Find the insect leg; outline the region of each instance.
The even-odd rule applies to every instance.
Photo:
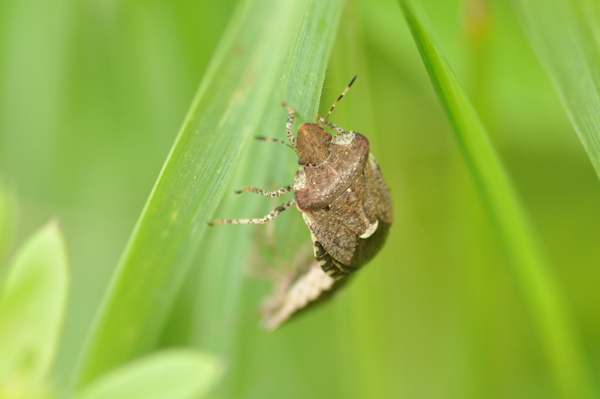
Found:
[[[295,147],[281,140],[275,138],[271,138],[260,136],[255,136],[255,140],[256,139],[264,141],[268,141],[280,143],[285,145],[293,150],[297,153],[298,153],[298,149]]]
[[[288,119],[286,125],[286,133],[288,138],[290,142],[293,147],[296,147],[296,140],[294,135],[292,131],[292,127],[295,116],[296,111],[285,103],[281,104],[287,109],[288,113]]]
[[[345,134],[346,132],[345,130],[329,121],[328,121],[321,117],[318,117],[318,121],[335,130],[339,133],[341,134]]]
[[[275,191],[267,191],[257,188],[253,186],[249,186],[245,187],[240,190],[236,190],[235,193],[238,194],[249,191],[257,194],[269,197],[278,197],[283,195],[293,190],[293,186],[291,185],[279,189]]]
[[[208,226],[212,226],[220,224],[263,224],[271,221],[272,220],[295,203],[295,200],[291,200],[286,202],[269,213],[269,214],[262,218],[254,219],[219,219],[211,222],[207,222]]]

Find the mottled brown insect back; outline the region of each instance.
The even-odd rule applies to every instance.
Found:
[[[345,191],[364,170],[366,165],[369,153],[369,141],[363,136],[349,131],[343,136],[352,136],[351,141],[346,145],[331,143],[332,137],[317,125],[312,125],[317,127],[329,137],[327,148],[327,156],[321,161],[304,167],[297,173],[305,173],[305,184],[294,188],[298,208],[302,211],[310,211],[324,208]],[[308,148],[303,151],[308,152]]]
[[[208,224],[257,224],[269,222],[295,203],[311,233],[315,260],[303,269],[295,271],[277,283],[273,293],[263,307],[263,325],[272,330],[294,315],[327,298],[345,283],[351,274],[374,257],[384,244],[392,221],[392,210],[389,192],[378,165],[370,151],[369,141],[362,134],[346,131],[327,120],[335,106],[346,93],[354,81],[355,77],[333,105],[325,118],[318,117],[318,124],[306,123],[299,127],[297,139],[293,136],[291,129],[296,112],[286,104],[289,113],[286,131],[290,144],[285,143],[297,153],[300,167],[294,179],[293,185],[271,192],[264,191],[254,187],[246,187],[236,193],[250,191],[266,196],[277,197],[293,190],[295,196],[294,200],[288,201],[260,219],[220,219]],[[338,133],[334,137],[323,129],[324,124]]]
[[[323,261],[324,270],[333,277],[340,277],[344,274],[349,274],[367,262],[381,249],[392,221],[391,204],[389,194],[375,159],[371,156],[364,168],[345,189],[331,199],[327,205],[321,209],[303,211],[303,218],[313,234],[313,243],[317,241],[330,256],[330,260]],[[299,195],[301,191],[296,191],[296,205],[302,210]],[[341,179],[345,177],[339,175],[334,177]]]

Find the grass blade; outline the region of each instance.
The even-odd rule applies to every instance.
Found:
[[[450,68],[436,47],[426,26],[408,1],[401,1],[405,16],[435,89],[453,126],[459,143],[486,208],[489,217],[500,240],[535,321],[559,389],[564,397],[575,398],[588,398],[593,396],[592,383],[565,307],[561,292],[539,249],[521,205],[481,122]]]
[[[149,350],[155,343],[162,330],[169,310],[200,244],[206,225],[220,201],[249,138],[260,126],[266,111],[272,122],[281,113],[280,100],[293,101],[302,116],[317,112],[314,93],[321,89],[326,55],[314,65],[307,64],[313,57],[302,60],[290,57],[290,48],[308,53],[320,48],[321,36],[309,37],[310,27],[315,24],[322,29],[331,13],[323,13],[312,19],[306,17],[307,8],[314,7],[321,11],[339,7],[341,1],[319,6],[317,1],[297,0],[282,2],[274,0],[256,0],[241,3],[232,19],[202,82],[178,137],[142,214],[114,277],[91,335],[78,383],[85,383],[113,367]]]
[[[285,234],[273,234],[278,253],[290,264],[301,250],[308,249],[309,258],[312,252],[308,230],[298,213],[292,210],[278,216],[277,223],[257,228],[248,226],[216,226],[208,236],[208,251],[202,254],[200,261],[207,266],[201,272],[199,287],[197,283],[189,288],[196,303],[191,334],[193,342],[200,347],[206,347],[234,357],[241,342],[236,330],[230,329],[223,333],[210,335],[205,333],[207,329],[217,323],[243,319],[245,313],[254,319],[253,327],[258,325],[256,310],[259,300],[255,294],[249,297],[244,285],[245,278],[242,269],[252,263],[250,253],[266,243],[265,230],[272,229]],[[282,98],[300,112],[294,126],[304,122],[314,121],[319,107],[319,100],[329,57],[342,13],[344,1],[337,0],[329,2],[308,1],[303,12],[304,17],[296,43],[287,56],[290,60],[286,81],[282,83],[279,94],[272,99],[272,110],[266,114],[261,122],[261,131],[267,136],[285,139],[285,125],[288,113],[278,105]],[[298,166],[296,153],[271,143],[255,142],[248,150],[240,163],[240,173],[236,175],[235,181],[238,186],[252,184],[260,187],[281,186],[289,184]],[[280,199],[269,200],[256,196],[235,197],[229,194],[219,209],[218,217],[262,215],[284,201]],[[236,248],[235,252],[222,250],[229,247]],[[255,289],[259,284],[254,281],[250,285]],[[267,267],[282,266],[272,262]],[[243,345],[248,344],[248,340],[244,339]],[[250,248],[253,241],[256,247]],[[238,369],[232,367],[232,373]]]
[[[600,178],[600,9],[584,0],[569,1],[563,0],[542,1],[538,0],[514,0],[514,5],[532,45],[550,76],[559,94],[571,121],[591,161],[596,173]]]
[[[57,223],[51,221],[25,243],[9,266],[9,274],[0,296],[0,375],[0,397],[38,397],[46,392],[49,387],[48,377],[56,355],[65,312],[68,287],[68,278],[66,248]]]

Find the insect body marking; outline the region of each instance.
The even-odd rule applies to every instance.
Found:
[[[349,131],[342,134],[336,134],[334,137],[333,135],[332,144],[347,146],[351,144],[355,137],[355,133]]]
[[[379,221],[377,220],[372,224],[371,224],[363,234],[359,236],[361,239],[365,239],[368,238],[374,234],[378,227]]]

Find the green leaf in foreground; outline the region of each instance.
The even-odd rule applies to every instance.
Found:
[[[489,217],[498,236],[538,328],[538,332],[558,386],[563,396],[570,398],[591,398],[593,390],[591,380],[564,304],[563,295],[552,273],[548,268],[535,240],[520,202],[509,180],[481,122],[450,68],[436,47],[427,28],[408,1],[400,1],[401,5],[424,63],[437,93],[454,128],[456,136],[486,208]]]
[[[342,0],[327,2],[302,0],[253,0],[240,3],[209,66],[175,143],[132,235],[103,302],[85,352],[78,382],[80,386],[114,367],[150,350],[155,344],[163,328],[170,309],[188,271],[190,263],[198,250],[209,220],[228,186],[234,170],[249,139],[257,130],[266,112],[274,122],[283,111],[280,105],[282,100],[292,101],[284,96],[289,85],[292,99],[301,99],[293,105],[304,115],[316,108],[314,96],[302,96],[305,89],[320,90],[327,56],[321,52],[314,66],[290,56],[295,50],[310,51],[321,41],[329,42],[333,33],[321,27],[337,26],[331,19],[332,10],[341,8]],[[322,29],[312,36],[308,27],[315,23]],[[290,73],[295,62],[304,67],[294,74]]]
[[[223,372],[223,368],[217,358],[193,350],[181,349],[173,349],[149,355],[117,368],[95,380],[80,391],[74,395],[74,399],[198,399],[205,396],[216,383]]]
[[[11,263],[7,280],[0,294],[0,398],[33,398],[42,397],[48,387],[48,376],[56,355],[66,304],[68,285],[67,259],[65,245],[57,223],[50,222],[25,243]]]
[[[572,123],[591,161],[596,173],[600,178],[600,9],[583,0],[513,0],[514,5],[532,45],[550,76],[560,96]]]

